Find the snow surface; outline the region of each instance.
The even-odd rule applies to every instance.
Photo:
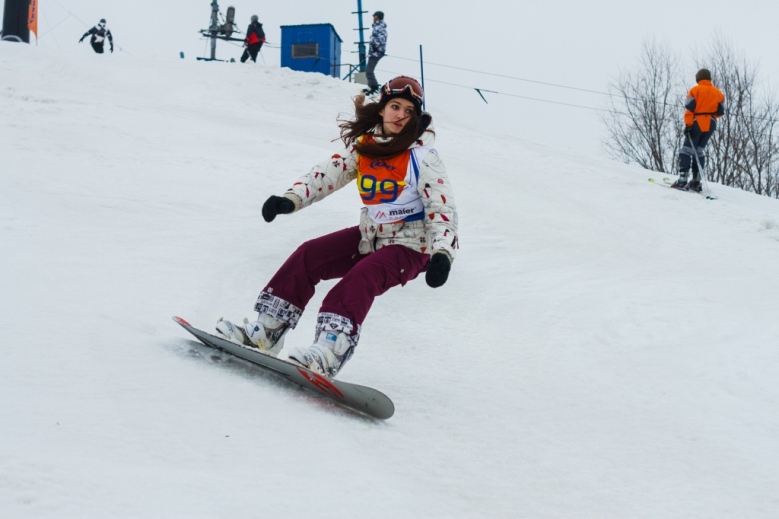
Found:
[[[335,117],[348,113],[357,85],[280,68],[67,53],[7,43],[0,45],[0,309],[4,324],[0,372],[0,517],[23,517],[568,517],[775,517],[779,508],[779,327],[777,323],[779,206],[775,200],[716,185],[717,202],[650,184],[644,169],[570,154],[502,134],[484,135],[457,118],[457,107],[434,113],[439,151],[447,164],[459,204],[462,247],[446,286],[432,291],[421,278],[376,300],[357,352],[339,378],[377,388],[394,399],[397,414],[385,423],[362,417],[195,343],[170,317],[177,314],[208,330],[218,318],[251,316],[255,296],[278,266],[304,240],[357,223],[359,202],[351,185],[309,210],[265,224],[259,210],[267,196],[280,193],[314,164],[341,150]],[[311,342],[317,307],[332,282],[324,283],[287,344]]]

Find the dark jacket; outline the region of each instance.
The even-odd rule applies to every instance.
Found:
[[[99,25],[92,28],[83,35],[81,39],[82,40],[91,34],[91,38],[90,42],[93,44],[97,43],[100,44],[104,44],[104,41],[107,37],[112,49],[113,47],[113,41],[111,32],[105,27],[100,27]]]
[[[247,29],[246,36],[245,40],[248,45],[260,43],[265,43],[265,34],[262,27],[262,24],[258,22],[252,22]]]

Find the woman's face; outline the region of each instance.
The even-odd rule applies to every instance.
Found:
[[[415,108],[413,103],[407,99],[399,98],[392,98],[380,112],[383,122],[383,129],[385,134],[397,134],[401,132],[413,115]]]

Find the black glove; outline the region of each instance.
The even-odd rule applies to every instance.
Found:
[[[437,253],[432,255],[427,268],[426,277],[426,282],[430,287],[435,288],[442,286],[447,281],[451,265],[449,258],[446,254],[441,253]]]
[[[266,222],[272,222],[278,214],[287,214],[292,213],[295,209],[295,204],[290,199],[273,195],[265,202],[262,208],[262,215]]]
[[[114,51],[113,44],[110,48],[110,52],[113,53]]]
[[[84,38],[83,36],[79,39],[79,43],[83,42]]]
[[[692,126],[686,126],[683,131],[684,135],[688,136],[691,134],[692,130]]]

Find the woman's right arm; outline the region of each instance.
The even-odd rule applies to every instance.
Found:
[[[290,199],[295,205],[295,211],[305,208],[316,202],[320,201],[343,187],[356,178],[357,166],[357,153],[353,150],[346,158],[337,154],[332,156],[328,161],[317,165],[306,175],[298,179],[283,197]]]

